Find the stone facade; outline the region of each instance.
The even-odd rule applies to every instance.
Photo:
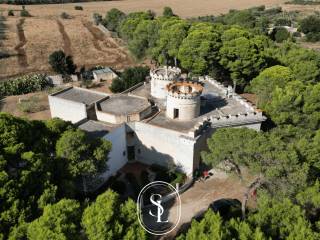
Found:
[[[185,82],[174,82],[167,85],[167,95],[166,114],[168,118],[180,120],[188,120],[196,118],[200,115],[200,106],[201,102],[200,97],[203,89],[201,83],[189,82],[183,81]]]
[[[101,123],[105,124],[108,131],[103,137],[112,142],[112,150],[109,156],[109,170],[102,175],[105,180],[110,176],[114,174],[128,161],[140,161],[150,165],[154,163],[165,166],[172,162],[176,164],[180,170],[191,176],[201,162],[200,152],[207,149],[206,141],[216,129],[226,127],[247,127],[259,131],[262,122],[266,119],[258,109],[249,102],[234,92],[231,86],[227,88],[215,80],[207,76],[201,77],[196,81],[180,80],[180,68],[163,67],[150,72],[151,82],[138,85],[120,94],[110,96],[91,91],[75,89],[64,90],[65,92],[50,95],[49,100],[52,117],[57,117],[74,122],[74,123],[88,119],[95,120],[96,123],[100,123],[97,134],[101,133]],[[94,130],[90,124],[90,132]]]
[[[178,79],[179,75],[181,74],[181,70],[178,68],[174,67],[170,67],[164,66],[166,67],[155,69],[150,71],[151,83],[151,95],[156,98],[161,99],[165,99],[167,95],[166,86],[173,81]]]

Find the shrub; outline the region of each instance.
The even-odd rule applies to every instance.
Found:
[[[96,13],[94,13],[93,16],[93,18],[95,25],[99,25],[102,21],[102,16],[100,14]]]
[[[42,90],[49,86],[51,86],[50,82],[48,81],[45,75],[41,74],[35,74],[33,75],[27,75],[11,80],[0,82],[0,97],[8,96],[13,95],[19,95]]]
[[[23,17],[29,17],[32,15],[25,9],[24,9],[20,11],[20,16]]]
[[[183,173],[179,172],[175,172],[175,179],[173,181],[172,180],[170,184],[174,186],[175,188],[176,183],[179,183],[180,185],[183,184],[186,178],[186,175]]]
[[[312,32],[306,34],[306,40],[309,42],[315,42],[320,41],[320,32],[316,33],[310,33]]]
[[[14,16],[14,12],[11,8],[9,11],[8,9],[8,16]]]
[[[70,19],[71,18],[70,15],[65,12],[62,12],[60,16],[62,19]]]
[[[293,37],[301,37],[301,33],[299,32],[294,32],[293,35]]]
[[[316,15],[312,15],[307,17],[302,20],[301,20],[300,24],[300,28],[302,32],[306,34],[311,33],[316,33],[320,32],[320,17]]]
[[[288,39],[290,37],[290,33],[284,28],[278,28],[274,31],[276,31],[274,35],[274,40],[279,43],[283,42],[283,41]]]
[[[62,74],[72,74],[74,73],[76,69],[76,65],[75,65],[71,56],[66,56],[64,52],[61,50],[51,53],[49,57],[49,63],[54,71],[57,73]]]
[[[169,7],[165,6],[167,7],[164,7],[163,14],[164,17],[170,17],[174,16],[173,10]]]
[[[83,7],[81,6],[75,6],[74,9],[77,10],[83,10]]]
[[[114,79],[111,86],[110,85],[110,90],[115,93],[121,92],[141,82],[145,81],[145,79],[148,75],[150,69],[147,67],[143,67],[139,66],[137,67],[132,67],[126,68],[119,78]]]

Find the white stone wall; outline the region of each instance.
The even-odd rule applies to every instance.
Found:
[[[82,120],[87,119],[87,112],[85,104],[72,101],[49,95],[48,97],[51,115],[52,118],[57,117],[67,121],[71,121],[72,123],[76,123]]]
[[[180,98],[174,97],[169,94],[167,97],[167,102],[166,107],[167,105],[166,114],[168,118],[174,119],[174,109],[178,109],[179,111],[179,115],[178,120],[190,120],[195,118],[199,116],[200,114],[200,106],[201,102],[200,100],[200,96],[196,96],[193,98],[184,99]]]
[[[103,80],[112,80],[117,77],[117,75],[111,72],[105,73],[97,73],[93,71],[94,80],[99,82]]]
[[[194,139],[188,138],[184,136],[177,132],[152,125],[140,122],[130,123],[129,125],[135,133],[135,152],[136,150],[135,156],[136,160],[143,162],[150,165],[154,163],[165,166],[167,166],[169,161],[174,161],[176,165],[181,166],[183,171],[187,174],[192,174],[193,170],[194,147],[195,142]]]
[[[167,93],[166,86],[173,81],[161,80],[152,78],[151,81],[151,95],[156,98],[163,99],[165,99],[167,95]]]
[[[117,116],[113,114],[106,113],[101,111],[98,111],[96,107],[96,112],[97,120],[110,123],[116,124],[118,121]]]
[[[97,120],[101,121],[115,124],[119,124],[127,122],[139,121],[143,119],[150,114],[152,110],[150,106],[143,111],[139,113],[135,113],[127,115],[117,115],[100,111],[96,108],[96,112]]]
[[[124,124],[123,124],[106,135],[104,138],[112,143],[112,148],[109,154],[109,158],[107,163],[108,167],[108,170],[102,175],[103,179],[107,180],[109,177],[117,173],[117,171],[121,168],[127,163],[126,140],[126,128]]]

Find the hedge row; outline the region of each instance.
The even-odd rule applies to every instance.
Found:
[[[49,81],[46,79],[46,75],[42,74],[34,74],[30,75],[27,75],[16,78],[11,80],[0,82],[0,97],[8,96],[13,95],[19,95],[42,90],[47,87],[51,85]]]

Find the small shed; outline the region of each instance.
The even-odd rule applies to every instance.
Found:
[[[60,74],[56,75],[47,76],[48,81],[53,85],[55,86],[59,86],[64,84],[63,76]]]
[[[105,81],[111,81],[115,78],[118,77],[117,75],[111,68],[107,67],[106,68],[95,70],[92,71],[93,75],[95,81],[99,82],[104,80]]]

